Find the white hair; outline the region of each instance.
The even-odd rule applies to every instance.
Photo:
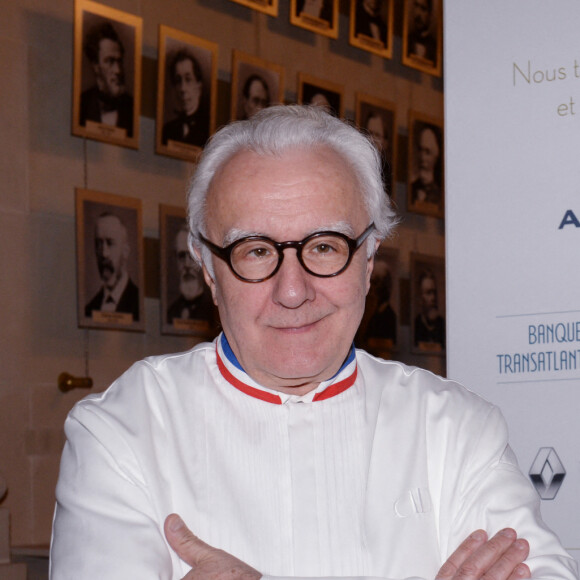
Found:
[[[210,265],[209,252],[200,241],[200,234],[206,236],[206,199],[213,178],[220,169],[237,154],[243,151],[250,151],[259,155],[281,157],[287,150],[329,148],[343,158],[353,172],[370,218],[376,228],[368,238],[367,251],[370,258],[375,249],[375,240],[382,240],[390,234],[397,220],[383,183],[380,155],[370,139],[353,126],[336,118],[320,107],[293,105],[285,106],[279,105],[263,109],[250,119],[229,124],[218,131],[209,141],[202,154],[188,190],[189,247],[194,256],[199,255],[193,251],[196,247],[205,264]]]

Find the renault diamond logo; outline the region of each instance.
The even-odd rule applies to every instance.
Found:
[[[555,450],[550,447],[542,447],[539,451],[530,469],[529,474],[531,480],[542,500],[552,500],[556,497],[565,476],[566,472]]]

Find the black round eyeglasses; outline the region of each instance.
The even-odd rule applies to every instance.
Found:
[[[357,239],[353,239],[343,233],[332,231],[323,231],[314,233],[299,241],[277,242],[265,236],[247,236],[237,240],[225,247],[220,247],[200,234],[200,239],[210,250],[215,255],[226,262],[236,277],[245,282],[258,283],[267,280],[276,274],[282,264],[285,249],[292,248],[296,250],[299,263],[311,275],[323,278],[336,276],[342,273],[349,265],[355,253],[375,228],[372,222]]]

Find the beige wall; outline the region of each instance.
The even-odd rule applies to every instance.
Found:
[[[57,389],[57,377],[61,371],[84,375],[86,350],[89,354],[89,371],[95,383],[93,391],[102,390],[135,360],[148,355],[187,349],[194,341],[159,335],[158,299],[146,298],[147,325],[145,334],[77,329],[76,312],[74,189],[86,184],[90,189],[138,197],[143,201],[145,236],[158,238],[158,203],[183,204],[185,182],[192,169],[188,163],[154,155],[153,93],[145,91],[139,151],[135,151],[71,136],[73,0],[0,0],[0,129],[0,306],[1,310],[0,367],[0,471],[8,481],[9,493],[3,503],[12,513],[12,544],[48,543],[49,538],[64,419],[71,406],[86,393],[74,391],[64,394]],[[276,20],[226,0],[106,0],[108,5],[143,17],[144,29],[145,88],[152,85],[150,72],[155,70],[158,26],[162,23],[219,43],[220,122],[225,122],[228,109],[231,51],[236,48],[285,66],[287,102],[295,98],[297,72],[301,71],[345,85],[347,117],[354,118],[354,90],[360,90],[397,103],[399,142],[406,145],[408,109],[414,109],[441,119],[443,112],[442,81],[402,66],[400,34],[395,37],[394,60],[388,61],[348,46],[346,6],[341,6],[341,36],[336,42],[289,25],[289,0],[280,0],[280,15]],[[399,181],[395,197],[405,220],[392,244],[401,248],[402,275],[409,276],[409,251],[444,255],[443,220],[406,213],[405,184]],[[400,354],[404,360],[443,372],[443,359],[411,356],[403,347]],[[408,340],[408,326],[401,339]]]

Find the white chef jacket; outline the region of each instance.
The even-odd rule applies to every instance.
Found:
[[[135,364],[103,393],[87,397],[73,408],[65,424],[67,439],[62,459],[51,549],[51,579],[146,580],[179,580],[191,569],[168,547],[163,534],[164,519],[172,512],[180,514],[190,529],[209,544],[226,550],[268,576],[303,577],[378,577],[396,580],[414,577],[432,580],[443,562],[472,531],[483,527],[490,535],[505,527],[514,527],[531,545],[530,565],[535,579],[577,579],[575,563],[540,519],[538,495],[519,469],[507,444],[507,427],[498,409],[453,381],[442,379],[427,371],[375,358],[363,351],[353,351],[337,375],[303,397],[283,394],[259,386],[240,367],[222,334],[212,343],[202,343],[188,352],[148,358]]]

